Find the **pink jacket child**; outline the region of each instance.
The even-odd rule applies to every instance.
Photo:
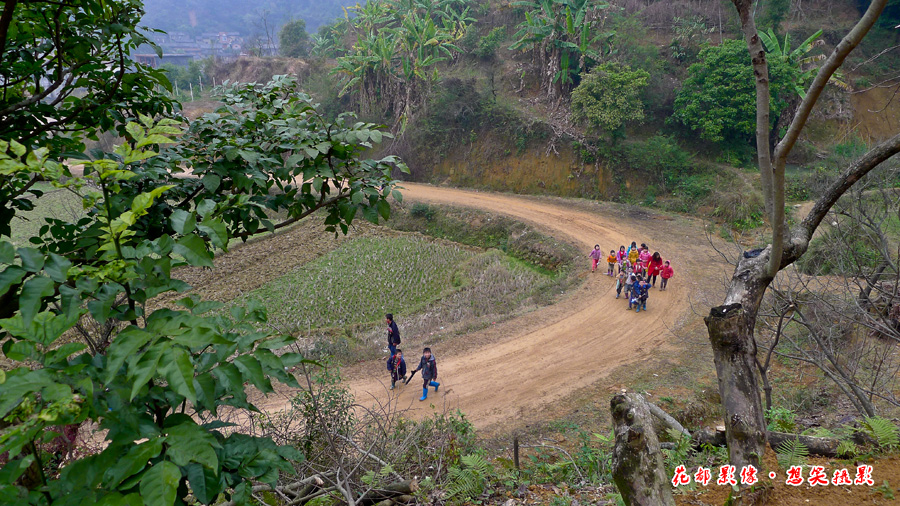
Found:
[[[603,258],[603,254],[601,250],[599,245],[595,245],[594,249],[590,252],[589,256],[592,260],[592,265],[591,272],[595,272],[599,261]]]
[[[665,261],[663,266],[661,270],[661,281],[660,290],[663,291],[665,290],[669,279],[673,277],[674,273],[673,269],[670,265],[670,261]]]
[[[651,258],[651,255],[648,249],[642,249],[639,254],[639,260],[646,266],[648,265]]]

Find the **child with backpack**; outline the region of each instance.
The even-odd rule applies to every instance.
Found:
[[[626,279],[627,279],[627,275],[625,271],[620,269],[617,276],[616,291],[616,299],[619,298],[625,285]],[[627,298],[627,292],[626,295]]]
[[[647,307],[646,306],[647,300],[649,296],[649,290],[651,285],[647,279],[643,279],[638,282],[639,286],[639,295],[637,299],[636,313],[638,313],[642,310],[646,311]]]
[[[661,281],[660,290],[662,291],[666,290],[667,284],[669,279],[673,277],[674,273],[669,261],[666,259],[660,273]]]
[[[430,347],[425,347],[423,351],[423,355],[420,360],[420,364],[413,373],[422,370],[423,386],[423,396],[418,400],[423,401],[427,399],[428,389],[429,386],[434,386],[436,394],[440,385],[441,384],[436,381],[438,374],[435,357],[433,356]]]
[[[595,272],[599,262],[602,257],[602,253],[599,245],[595,245],[594,249],[590,252],[589,256],[592,260],[591,273]]]
[[[636,282],[636,277],[634,273],[630,273],[626,272],[625,292],[625,296],[629,303],[629,309],[631,309],[631,300],[633,287]]]
[[[608,266],[608,276],[614,276],[614,270],[616,263],[616,254],[614,250],[611,250],[607,258]]]
[[[405,361],[403,358],[402,351],[398,348],[395,354],[390,357],[387,362],[387,368],[391,374],[391,383],[390,390],[393,390],[397,381],[404,381],[406,378],[407,369]]]

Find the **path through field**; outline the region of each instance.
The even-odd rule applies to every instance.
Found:
[[[405,183],[404,200],[467,207],[506,215],[534,226],[550,236],[575,244],[584,252],[585,282],[557,303],[471,334],[448,339],[433,348],[438,361],[440,392],[436,396],[431,389],[428,402],[419,402],[422,382],[419,375],[408,385],[388,392],[389,376],[382,361],[368,362],[345,368],[343,373],[358,403],[382,404],[391,399],[415,418],[431,410],[461,409],[478,428],[512,427],[533,420],[552,418],[558,403],[565,397],[604,379],[613,384],[616,378],[607,378],[616,368],[663,352],[676,341],[671,329],[686,318],[699,318],[690,310],[690,299],[702,283],[720,283],[721,262],[706,240],[700,220],[664,217],[642,209],[580,201],[497,194]],[[631,241],[644,242],[674,263],[675,275],[667,291],[651,290],[647,311],[639,314],[627,310],[625,299],[615,300],[614,279],[605,275],[605,262],[595,275],[589,272],[587,253],[598,242],[605,253]],[[409,370],[415,368],[427,339],[402,334],[402,318],[398,318]],[[257,404],[265,411],[275,411],[285,404],[286,391]]]

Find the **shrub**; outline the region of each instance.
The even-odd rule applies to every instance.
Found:
[[[492,29],[486,36],[480,38],[473,52],[478,57],[485,60],[491,60],[495,55],[496,51],[499,46],[506,38],[506,30],[505,26],[501,26]]]
[[[726,40],[721,46],[706,46],[699,54],[699,61],[688,68],[688,76],[675,100],[675,112],[671,119],[700,132],[701,138],[715,142],[731,140],[751,140],[755,132],[756,103],[754,74],[745,43],[741,40]],[[789,98],[794,92],[794,84],[798,78],[796,70],[779,59],[771,59],[769,64],[771,103],[771,121],[775,121],[786,106]]]
[[[581,83],[572,93],[571,109],[573,118],[612,136],[621,131],[627,122],[644,120],[643,106],[640,95],[651,74],[641,69],[633,70],[628,66],[610,61],[597,67],[584,77]]]

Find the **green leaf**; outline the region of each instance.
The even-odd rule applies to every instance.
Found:
[[[42,276],[35,276],[24,283],[19,299],[19,311],[23,318],[25,325],[30,325],[31,321],[41,308],[41,300],[54,294],[55,288],[54,282],[49,278]]]
[[[182,467],[186,466],[191,462],[195,462],[213,470],[218,469],[218,458],[214,449],[221,448],[214,436],[193,422],[186,422],[166,429],[168,445],[167,456],[175,464]]]
[[[388,220],[390,216],[390,206],[386,200],[381,199],[377,202],[376,206],[379,214],[383,219]]]
[[[15,258],[15,249],[13,245],[9,242],[5,240],[0,242],[0,264],[12,264]]]
[[[0,297],[9,291],[11,287],[20,283],[27,274],[27,272],[19,266],[15,265],[10,265],[0,273]]]
[[[190,213],[181,209],[176,209],[170,217],[170,220],[173,228],[179,235],[186,235],[192,232],[196,224],[196,219],[193,213]]]
[[[128,358],[135,355],[140,349],[151,340],[152,335],[142,329],[135,327],[129,327],[118,334],[109,347],[107,355],[107,367],[106,376],[104,379],[104,385],[109,385],[115,377],[119,375],[119,370]]]
[[[146,468],[150,460],[158,456],[161,452],[165,438],[154,438],[131,447],[127,453],[116,462],[116,466],[109,468],[105,474],[104,479],[108,487],[113,488],[117,487],[122,481],[140,472]]]
[[[171,347],[164,352],[162,358],[162,364],[159,369],[159,373],[166,378],[171,388],[180,395],[188,399],[192,404],[196,402],[196,396],[193,383],[193,374],[194,370],[193,365],[190,359],[190,354],[184,348],[178,347]]]
[[[221,183],[221,179],[219,176],[212,174],[207,174],[202,177],[201,182],[206,190],[209,192],[215,192],[219,187]]]
[[[257,359],[248,355],[241,355],[234,359],[234,365],[240,370],[244,377],[248,379],[258,388],[265,393],[272,391],[271,384],[264,374],[261,365]]]
[[[222,491],[224,487],[221,477],[216,475],[216,472],[193,462],[186,467],[187,478],[190,483],[190,487],[196,498],[201,504],[212,504]]]
[[[161,461],[144,474],[140,483],[140,492],[144,501],[147,506],[171,506],[175,502],[178,485],[181,478],[181,473],[178,467],[173,463],[166,461]]]
[[[165,351],[169,346],[170,342],[164,341],[150,346],[136,361],[129,369],[128,373],[133,382],[132,388],[129,401],[133,400],[137,394],[148,382],[152,378],[157,374],[157,367],[160,360]]]
[[[26,271],[34,273],[38,272],[43,268],[44,262],[44,254],[38,250],[33,248],[20,248],[17,250],[22,262],[22,266]]]
[[[66,282],[68,270],[73,264],[67,259],[52,252],[44,266],[44,270],[52,280],[58,283]]]
[[[198,235],[188,235],[179,239],[176,243],[173,249],[174,253],[182,256],[189,264],[194,266],[213,267],[212,257],[206,248],[204,241]]]
[[[207,218],[198,226],[199,230],[207,234],[214,246],[225,249],[228,241],[228,236],[226,227],[221,221]]]

